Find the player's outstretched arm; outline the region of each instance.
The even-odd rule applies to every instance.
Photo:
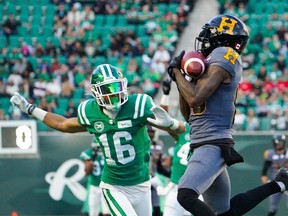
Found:
[[[43,122],[48,126],[54,129],[59,131],[71,133],[82,132],[86,131],[86,128],[82,126],[78,123],[77,118],[66,118],[60,115],[48,112],[36,107],[34,104],[29,104],[26,99],[17,92],[11,97],[10,101],[12,104],[14,108],[18,108],[23,112],[29,115],[34,117],[39,120]]]

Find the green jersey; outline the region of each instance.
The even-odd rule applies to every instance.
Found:
[[[134,94],[129,96],[129,98],[127,102],[121,106],[121,109],[115,118],[111,118],[104,114],[101,108],[94,99],[87,100],[81,103],[78,108],[78,122],[82,125],[86,127],[89,132],[95,135],[95,138],[101,149],[104,155],[104,167],[101,180],[105,183],[113,185],[129,186],[139,184],[149,180],[150,176],[149,171],[150,147],[150,139],[148,135],[146,127],[147,117],[152,117],[153,115],[151,109],[153,105],[153,102],[151,97],[145,94]]]
[[[101,174],[103,169],[104,163],[103,155],[96,152],[91,148],[85,150],[80,154],[80,158],[82,161],[89,160],[93,161],[93,170],[91,174],[89,175],[87,183],[95,186],[99,186],[101,179]]]
[[[179,138],[174,146],[174,150],[171,156],[173,157],[172,162],[172,167],[170,181],[176,184],[178,184],[179,179],[182,177],[186,169],[188,163],[187,159],[190,149],[190,138],[189,133],[190,129],[188,124],[186,123],[185,122],[186,129],[184,133],[178,134],[177,138]]]

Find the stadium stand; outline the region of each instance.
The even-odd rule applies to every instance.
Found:
[[[96,1],[80,1],[64,4],[48,0],[13,0],[9,1],[0,1],[0,13],[2,17],[2,31],[0,37],[0,94],[1,98],[0,109],[4,112],[3,119],[14,119],[13,110],[7,102],[11,92],[17,90],[36,103],[41,102],[33,92],[40,92],[44,89],[61,89],[53,93],[55,106],[52,110],[62,115],[65,106],[60,106],[62,81],[67,79],[74,88],[71,97],[76,107],[85,97],[83,93],[87,93],[87,81],[84,74],[89,74],[97,64],[110,63],[122,69],[130,81],[129,85],[132,92],[145,92],[154,97],[157,93],[168,61],[156,58],[155,54],[163,44],[164,51],[172,57],[179,39],[187,25],[189,14],[193,8],[194,1],[125,1],[110,3],[105,6]],[[239,88],[239,95],[235,106],[242,111],[240,117],[246,115],[240,130],[252,130],[252,126],[247,128],[248,118],[248,110],[253,110],[255,122],[259,124],[253,130],[288,130],[287,108],[288,98],[288,80],[287,29],[288,23],[287,4],[285,0],[274,1],[270,0],[262,0],[256,4],[255,0],[233,1],[219,1],[219,11],[238,16],[247,23],[251,36],[248,47],[243,55],[244,71],[244,78]],[[6,25],[18,30],[8,34],[5,30]],[[28,117],[20,115],[16,118],[25,119]],[[57,68],[52,71],[52,65]],[[44,83],[39,80],[45,78]]]

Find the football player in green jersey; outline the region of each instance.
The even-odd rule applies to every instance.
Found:
[[[186,130],[182,122],[173,118],[162,108],[154,104],[152,98],[146,94],[133,94],[128,96],[127,79],[123,77],[121,71],[115,67],[109,64],[103,64],[96,67],[90,78],[91,88],[94,98],[86,100],[78,106],[78,117],[72,118],[66,118],[60,115],[45,111],[32,104],[29,104],[26,99],[17,92],[12,96],[10,100],[13,106],[45,123],[48,126],[59,131],[72,133],[88,131],[89,133],[94,134],[96,140],[99,144],[104,155],[104,167],[100,184],[110,211],[112,215],[147,216],[152,215],[149,166],[150,148],[150,140],[147,133],[146,124],[148,124],[171,133],[182,133]]]
[[[100,207],[101,209],[101,214],[104,216],[110,216],[110,212],[107,205],[103,195],[102,192],[101,188],[99,186],[101,180],[101,176],[103,169],[104,164],[104,160],[102,152],[100,151],[100,147],[98,143],[96,142],[94,137],[91,148],[89,148],[80,153],[80,158],[85,164],[85,172],[88,177],[87,186],[87,192],[88,194],[87,199],[89,210],[89,216],[98,216],[99,211],[100,213]]]

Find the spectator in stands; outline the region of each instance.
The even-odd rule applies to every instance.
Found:
[[[118,5],[116,0],[110,0],[109,2],[108,0],[105,6],[105,10],[106,14],[118,14]]]
[[[96,15],[97,14],[106,14],[106,6],[107,2],[104,0],[99,0],[95,2],[94,5],[95,5],[93,9]]]
[[[4,53],[2,54],[6,53],[8,58],[8,65],[10,72],[12,69],[12,68],[18,59],[22,58],[22,55],[20,51],[17,47],[13,47],[11,51],[7,49],[4,49]]]
[[[54,19],[54,20],[58,21],[56,20],[61,20],[64,25],[67,21],[67,12],[65,8],[66,4],[62,3],[60,3],[57,8]]]
[[[81,3],[77,2],[76,1],[67,13],[67,22],[68,26],[70,26],[77,29],[77,28],[81,26],[80,25],[82,19],[81,12],[82,14],[81,9]]]
[[[71,84],[69,81],[68,77],[67,76],[63,76],[62,79],[61,92],[60,96],[62,97],[71,98],[74,90],[75,90],[75,87],[72,85]]]
[[[86,17],[89,21],[93,22],[95,19],[95,13],[92,9],[90,5],[85,5],[84,8],[85,9],[81,11],[81,20],[84,20]]]
[[[123,71],[124,76],[126,77],[128,82],[128,86],[139,86],[140,84],[141,78],[138,73],[138,65],[137,61],[133,58],[131,58],[128,64],[127,69]]]
[[[17,71],[11,71],[10,75],[8,76],[7,80],[8,84],[9,82],[13,82],[13,85],[16,85],[18,89],[18,86],[23,83],[23,78],[19,72]]]
[[[283,131],[287,129],[287,115],[286,117],[282,111],[282,109],[277,109],[274,113],[273,118],[271,120],[271,127],[275,130]]]
[[[16,35],[17,33],[18,28],[21,24],[17,19],[16,21],[15,15],[11,13],[10,15],[9,13],[9,16],[7,20],[6,19],[2,25],[2,28],[4,36],[6,36],[8,38],[12,35]]]
[[[50,79],[47,83],[46,87],[46,91],[48,91],[52,94],[58,97],[60,95],[61,91],[61,85],[60,81],[55,77],[57,76],[52,76],[54,77]]]
[[[85,79],[79,84],[79,88],[80,87],[84,89],[84,95],[88,97],[91,95],[90,80],[90,75],[91,74],[87,73]]]
[[[69,50],[69,46],[66,40],[62,38],[60,40],[60,44],[58,48],[60,52],[59,54],[65,56],[69,56],[70,54]]]
[[[158,70],[156,70],[162,74],[165,72],[169,62],[171,58],[169,51],[162,45],[164,44],[159,44],[159,46],[157,50],[155,52],[152,59],[152,68],[156,67]]]
[[[270,110],[268,105],[268,101],[267,96],[266,98],[263,94],[263,96],[259,96],[256,100],[256,113],[257,117],[261,118],[262,117],[266,117],[270,115]]]
[[[64,115],[66,118],[77,117],[77,107],[76,109],[75,104],[73,100],[74,99],[70,99],[68,103],[68,106],[64,114]]]
[[[43,46],[39,43],[38,42],[33,50],[33,56],[34,56],[38,58],[40,58],[45,55],[45,50]]]
[[[100,37],[96,39],[94,46],[95,49],[94,56],[104,56],[106,55],[106,51],[103,46],[103,41],[101,37]]]
[[[52,41],[48,41],[45,48],[45,55],[47,55],[53,58],[56,58],[57,56],[57,49],[55,45]]]
[[[75,41],[72,46],[71,48],[71,52],[77,56],[77,57],[81,57],[85,56],[85,52],[84,45],[79,41]]]
[[[30,56],[34,53],[34,48],[29,44],[28,44],[24,41],[22,42],[21,43],[21,52],[25,57]]]
[[[26,60],[25,60],[22,58],[19,59],[18,58],[12,68],[12,70],[16,72],[21,75],[23,74],[27,67]]]
[[[49,69],[50,69],[50,73],[52,74],[56,71],[61,69],[62,67],[62,66],[59,62],[58,58],[52,58],[51,62],[52,62]]]
[[[53,26],[53,35],[57,37],[62,38],[62,36],[66,34],[67,26],[61,21],[63,20],[58,19],[60,20],[56,20]],[[64,41],[63,39],[62,41]]]
[[[9,97],[9,93],[8,95],[6,89],[7,87],[7,86],[3,79],[1,77],[0,82],[0,97]]]
[[[241,131],[246,129],[246,115],[247,114],[243,113],[243,109],[241,109],[237,108],[236,111],[234,122],[233,129],[237,131]]]
[[[37,98],[41,99],[39,98],[44,98],[46,95],[46,89],[47,83],[41,75],[35,82],[33,88],[33,97]]]
[[[151,36],[152,34],[156,29],[159,25],[154,16],[151,15],[149,18],[149,20],[144,24],[145,30],[145,32],[146,34]]]
[[[119,45],[117,38],[115,36],[111,36],[110,44],[107,54],[108,52],[108,56],[113,56],[118,57],[120,55],[120,51],[122,47],[120,43]]]
[[[260,129],[260,122],[258,117],[257,116],[256,117],[255,110],[250,108],[250,110],[249,108],[247,112],[246,123],[246,130],[249,131],[255,131]]]
[[[50,112],[53,112],[56,107],[57,107],[56,104],[55,99],[48,91],[47,94],[45,97],[40,98],[40,102],[38,106],[40,108],[44,110],[46,110]]]
[[[0,119],[1,121],[5,120],[9,120],[9,116],[5,114],[5,110],[4,109],[0,109]]]

